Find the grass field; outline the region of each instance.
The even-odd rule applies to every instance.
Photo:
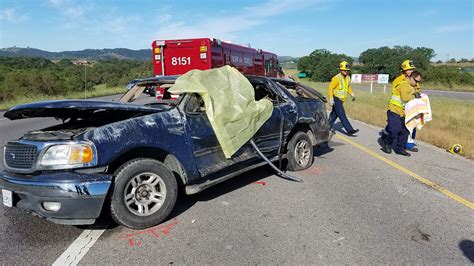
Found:
[[[439,96],[431,96],[430,101],[433,114],[433,120],[427,123],[417,134],[418,139],[444,149],[448,149],[454,144],[458,143],[462,145],[467,158],[474,159],[474,116],[471,114],[474,109],[474,101],[453,99]],[[374,125],[382,127],[386,126],[386,112],[391,90],[387,89],[387,93],[383,94],[380,90],[371,94],[367,91],[355,91],[356,97],[356,101],[347,101],[345,105],[346,112],[350,118],[358,120]],[[323,93],[327,96],[327,91],[328,83],[313,82],[303,79],[301,82],[311,86]]]
[[[98,85],[91,89],[86,91],[86,94],[82,91],[83,92],[76,92],[65,95],[58,95],[54,96],[46,95],[26,95],[20,96],[16,99],[12,101],[6,101],[0,102],[0,110],[4,110],[10,108],[19,104],[27,103],[39,101],[61,99],[84,99],[84,95],[89,98],[104,96],[117,94],[121,94],[125,92],[125,88],[123,86],[117,87],[106,87],[104,83],[104,85]]]
[[[430,82],[423,82],[422,84],[422,88],[432,90],[442,90],[449,91],[470,92],[474,92],[474,86],[470,85],[464,85],[454,84],[450,86],[446,84]],[[285,69],[284,72],[288,75],[290,75],[296,79],[298,73],[297,69]],[[387,88],[391,87],[391,84],[387,84]],[[474,75],[474,71],[470,74]],[[302,80],[306,80],[308,79],[304,79]],[[365,85],[368,86],[370,85]],[[382,85],[377,85],[380,86]]]

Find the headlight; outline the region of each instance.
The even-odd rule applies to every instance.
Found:
[[[71,144],[60,144],[49,147],[46,151],[41,158],[40,162],[40,166],[45,169],[63,169],[79,167],[84,167],[96,165],[97,161],[96,151],[93,144],[85,143],[75,143]]]

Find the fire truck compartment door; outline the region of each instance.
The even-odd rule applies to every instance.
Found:
[[[272,102],[266,99],[255,101],[254,88],[245,76],[244,76],[236,69],[227,65],[219,68],[202,71],[198,70],[193,70],[178,78],[173,86],[170,90],[171,93],[179,94],[184,93],[198,93],[202,98],[204,102],[207,116],[226,158],[230,158],[237,150],[250,140],[265,122],[271,117],[273,109]]]
[[[170,44],[165,50],[164,53],[164,57],[165,71],[166,75],[179,75],[187,72],[193,69],[199,69],[203,70],[209,68],[207,60],[200,58],[200,53],[199,46],[193,45],[190,43],[185,43],[178,46],[172,48]]]

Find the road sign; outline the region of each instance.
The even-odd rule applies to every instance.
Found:
[[[389,75],[387,74],[378,74],[378,78],[377,83],[380,84],[388,84],[389,79]]]
[[[360,74],[352,74],[351,77],[351,83],[361,83],[362,75]]]
[[[374,92],[373,91],[373,84],[375,83],[380,84],[384,84],[384,95],[386,91],[386,84],[388,84],[389,80],[389,75],[387,74],[352,74],[351,77],[351,83],[361,83],[363,82],[370,83],[370,93]]]
[[[367,82],[369,82],[374,83],[372,82],[377,81],[377,76],[379,75],[375,74],[362,74],[362,81]]]

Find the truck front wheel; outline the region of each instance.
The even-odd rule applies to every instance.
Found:
[[[177,182],[170,170],[163,164],[157,160],[141,158],[129,161],[122,166],[116,171],[114,189],[112,194],[111,207],[111,214],[113,219],[118,223],[133,229],[144,229],[158,224],[165,220],[174,207],[177,197]]]
[[[299,131],[292,137],[288,144],[287,158],[288,162],[287,170],[292,171],[296,171],[303,170],[309,168],[312,164],[314,159],[313,154],[313,148],[311,140],[309,136],[304,132]]]

